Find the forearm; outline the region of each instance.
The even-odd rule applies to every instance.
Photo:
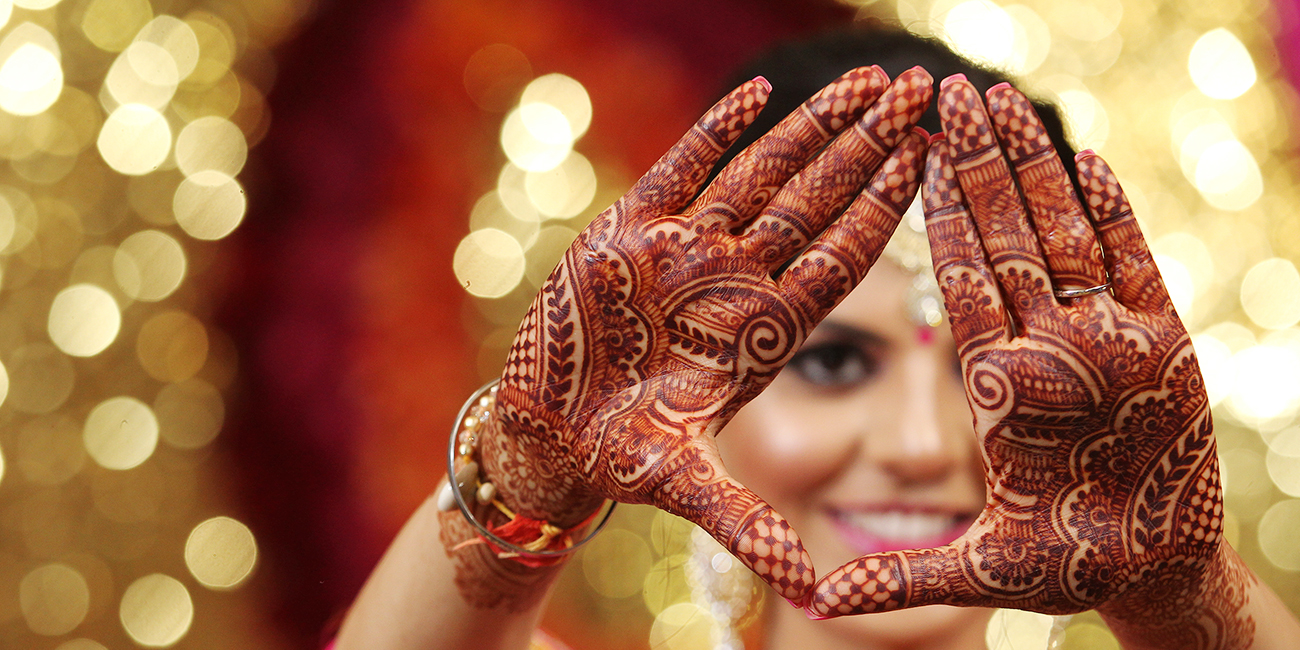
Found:
[[[458,510],[440,514],[432,497],[415,512],[383,557],[348,613],[337,640],[336,650],[396,650],[525,649],[537,622],[559,567],[530,568],[510,560],[499,560],[485,545],[479,544],[448,552],[455,544],[471,538],[471,528]]]
[[[1253,574],[1231,547],[1224,543],[1218,558],[1203,571],[1203,579],[1192,581],[1177,569],[1171,569],[1168,579],[1148,581],[1151,587],[1132,591],[1098,610],[1126,650],[1180,650],[1193,648],[1211,650],[1268,650],[1294,647],[1294,639],[1300,638],[1300,623],[1271,590]]]

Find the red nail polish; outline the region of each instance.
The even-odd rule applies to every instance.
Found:
[[[832,617],[823,615],[813,611],[811,607],[808,607],[804,609],[805,616],[810,620],[818,621],[821,620],[826,620]]]
[[[877,64],[874,64],[870,67],[880,73],[880,75],[886,79],[890,79],[888,75],[882,67]]]
[[[991,93],[996,90],[1004,89],[1008,89],[1013,88],[1009,82],[1002,82],[993,86],[988,89],[987,93]]]
[[[768,80],[763,76],[759,75],[752,80],[760,84],[764,87],[766,91],[770,93],[772,89],[772,86]]]
[[[962,73],[958,73],[948,77],[943,80],[941,84],[941,88],[945,88],[952,83],[959,81],[968,81],[966,76]]]
[[[793,599],[788,599],[788,598],[784,600],[786,600],[793,608],[798,609],[803,609],[803,604]]]
[[[931,141],[932,137],[925,129],[919,126],[912,126],[912,132],[918,134],[927,141]]]
[[[931,135],[929,139],[929,143],[932,147],[936,143],[942,140],[946,137],[944,133],[941,132]]]
[[[1086,149],[1081,151],[1075,155],[1074,160],[1077,162],[1083,158],[1089,155],[1095,156],[1097,155],[1094,150],[1090,149]]]

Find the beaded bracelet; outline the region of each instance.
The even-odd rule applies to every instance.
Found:
[[[498,384],[494,381],[482,387],[469,398],[458,415],[449,440],[447,461],[448,479],[438,493],[437,506],[444,513],[456,506],[476,530],[476,537],[452,547],[452,551],[483,542],[501,559],[511,559],[530,567],[548,566],[559,563],[563,558],[591,540],[607,523],[614,509],[614,502],[610,500],[584,521],[571,528],[562,529],[546,521],[524,517],[512,511],[496,497],[495,484],[479,479],[479,464],[475,459],[478,442],[477,432],[491,416]],[[481,505],[492,505],[509,519],[499,526],[487,525],[477,519],[467,504],[471,498]],[[573,541],[573,534],[587,526],[599,516],[599,523],[580,541]]]

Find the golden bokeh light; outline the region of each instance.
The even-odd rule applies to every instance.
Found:
[[[49,486],[61,485],[79,473],[85,464],[86,456],[82,441],[82,430],[78,422],[66,414],[50,414],[31,419],[20,428],[14,450],[16,454],[15,467],[25,480],[36,485]]]
[[[1175,258],[1158,253],[1153,255],[1154,260],[1177,312],[1185,322],[1191,322],[1193,311],[1193,302],[1195,295],[1195,284],[1188,268],[1183,262]]]
[[[215,589],[229,589],[237,587],[250,575],[256,563],[258,553],[254,535],[246,525],[230,517],[218,516],[202,522],[193,529],[186,543],[184,555],[187,568],[197,581],[207,587]]]
[[[658,650],[712,650],[712,618],[708,611],[691,602],[679,602],[666,608],[655,617],[649,635],[649,646]]]
[[[104,468],[116,470],[126,470],[138,466],[150,457],[156,448],[159,432],[158,423],[151,409],[135,398],[122,396],[108,399],[95,406],[88,415],[83,430],[83,442],[88,453],[95,462]]]
[[[1226,510],[1231,512],[1242,521],[1255,522],[1268,507],[1273,496],[1273,486],[1267,475],[1267,470],[1264,457],[1252,449],[1237,447],[1219,453],[1221,480]]]
[[[1295,543],[1300,537],[1300,499],[1287,499],[1273,504],[1260,519],[1258,527],[1258,540],[1260,548],[1269,561],[1279,568],[1288,571],[1300,571],[1300,544]]]
[[[172,134],[166,118],[153,108],[142,104],[125,104],[115,109],[106,119],[98,137],[97,146],[104,161],[117,172],[128,175],[143,175],[156,170],[166,159],[172,145]]]
[[[190,236],[203,240],[216,240],[225,237],[239,225],[245,215],[247,202],[242,186],[232,177],[218,171],[206,170],[189,175],[178,185],[173,200],[173,210],[176,222]]]
[[[1274,484],[1278,489],[1289,496],[1300,497],[1300,429],[1292,428],[1275,436],[1269,442],[1269,448],[1265,456],[1268,473]]]
[[[650,549],[642,537],[626,530],[612,529],[606,531],[588,544],[582,555],[582,571],[589,585],[598,593],[607,598],[621,599],[641,594],[643,577],[651,568],[653,561]]]
[[[463,83],[468,96],[483,110],[495,112],[505,112],[514,104],[520,90],[532,75],[531,65],[525,55],[516,48],[506,44],[498,43],[485,46],[477,51],[468,59],[463,74]]]
[[[161,389],[154,401],[153,410],[158,420],[161,438],[170,446],[181,449],[198,449],[210,443],[218,434],[224,422],[225,408],[220,392],[208,382],[196,378],[192,378],[176,383],[169,384]]]
[[[519,221],[535,223],[546,219],[537,210],[528,196],[526,186],[527,172],[512,163],[506,163],[502,168],[498,176],[496,190],[499,200],[506,210]]]
[[[179,286],[185,275],[187,263],[184,252],[180,244],[168,234],[155,230],[144,230],[128,236],[116,249],[112,263],[113,275],[118,285],[126,295],[136,300],[149,301],[159,301],[171,295]]]
[[[563,74],[553,73],[538,77],[526,86],[519,101],[520,105],[526,105],[534,103],[542,103],[556,108],[568,121],[572,138],[576,140],[586,133],[592,119],[592,108],[589,96],[580,82]]]
[[[15,115],[35,115],[46,110],[55,102],[63,88],[64,78],[57,42],[50,33],[38,25],[29,22],[16,26],[0,43],[0,92],[0,109]]]
[[[521,281],[525,267],[524,251],[516,239],[503,231],[491,228],[487,228],[472,232],[464,237],[458,245],[453,258],[453,270],[460,285],[471,295],[487,298],[497,298],[510,293]]]
[[[494,190],[485,193],[475,204],[470,212],[469,225],[471,231],[487,228],[494,228],[508,233],[527,248],[535,239],[540,229],[540,225],[537,219],[520,220],[505,205],[501,199],[501,192]]]
[[[529,171],[539,172],[553,169],[567,157],[572,149],[574,137],[569,121],[559,109],[546,103],[536,102],[522,105],[509,113],[503,123],[500,135],[500,144],[510,161],[520,168]]]
[[[234,36],[228,24],[218,16],[204,11],[194,11],[186,17],[185,22],[193,31],[199,46],[200,57],[185,83],[192,85],[205,85],[214,83],[227,74],[235,57]]]
[[[0,363],[0,406],[3,406],[4,402],[8,395],[10,382],[8,373],[2,361]]]
[[[1257,263],[1243,277],[1240,290],[1241,305],[1249,318],[1256,324],[1267,329],[1282,329],[1290,327],[1300,321],[1300,273],[1291,261],[1283,258],[1270,258]]]
[[[649,613],[656,616],[674,604],[690,600],[690,588],[683,570],[690,557],[689,553],[676,553],[659,558],[646,574],[642,586],[642,598]],[[689,534],[680,537],[689,544]],[[656,538],[652,534],[652,541]]]
[[[187,23],[173,16],[162,15],[155,18],[142,28],[135,37],[135,41],[150,43],[162,47],[171,57],[177,71],[178,82],[185,79],[194,69],[199,59],[199,43],[194,31]]]
[[[110,52],[119,52],[127,47],[135,36],[153,17],[153,11],[148,0],[90,0],[81,19],[81,29],[89,41],[101,49]]]
[[[1270,421],[1287,417],[1293,413],[1300,398],[1300,353],[1290,347],[1274,345],[1260,344],[1235,353],[1233,363],[1236,370],[1233,391],[1226,403],[1237,417],[1257,426]]]
[[[57,294],[50,308],[47,324],[48,335],[54,344],[66,354],[79,357],[90,357],[101,353],[116,339],[121,327],[121,311],[110,293],[100,287],[90,284],[77,284],[66,288]]]
[[[1054,91],[1061,102],[1061,117],[1066,123],[1066,132],[1077,146],[1086,148],[1097,149],[1104,147],[1110,135],[1110,115],[1088,88],[1075,78],[1058,75],[1044,80],[1043,85]]]
[[[178,135],[175,147],[175,155],[178,168],[188,176],[204,171],[216,171],[234,178],[242,169],[248,157],[248,146],[239,127],[225,118],[213,116],[199,118],[185,126]]]
[[[1016,46],[1020,45],[1021,52],[1028,50],[1023,28],[1020,33],[1021,39],[1017,39],[1017,31],[1013,20],[1009,14],[996,4],[987,0],[966,0],[955,5],[942,1],[931,4],[931,16],[941,27],[937,30],[942,39],[956,51],[971,59],[997,67],[1017,67]]]
[[[1065,631],[1063,642],[1057,650],[1121,650],[1118,641],[1106,627],[1089,623],[1071,624]]]
[[[1014,4],[1002,8],[1012,21],[1015,37],[1012,46],[1012,59],[1007,62],[1009,70],[1018,75],[1028,74],[1038,69],[1048,57],[1052,46],[1052,36],[1049,26],[1032,8],[1022,4]]]
[[[1035,648],[1046,647],[1053,624],[1052,616],[1032,612],[1010,609],[997,609],[989,620],[986,630],[985,640],[988,650],[1018,650],[1022,648]]]
[[[89,609],[90,594],[86,579],[75,569],[63,563],[51,563],[35,568],[24,576],[19,586],[19,601],[23,617],[29,629],[39,635],[56,636],[68,633],[82,623]]]
[[[5,472],[5,461],[3,451],[4,450],[0,449],[0,484],[2,484]]]
[[[1227,344],[1211,334],[1202,333],[1193,337],[1193,344],[1205,384],[1207,395],[1211,406],[1216,406],[1232,392],[1235,376],[1235,367],[1233,363],[1233,352]]]
[[[7,364],[10,383],[7,404],[19,412],[37,414],[49,413],[62,405],[71,393],[75,382],[75,372],[69,358],[52,345],[41,343],[33,343],[19,348],[10,355]]]
[[[145,371],[152,377],[161,381],[180,382],[192,377],[206,364],[209,348],[209,341],[207,332],[201,321],[189,313],[178,310],[169,310],[153,315],[141,326],[136,345],[137,358]]]
[[[585,211],[595,197],[597,180],[595,170],[585,156],[572,151],[558,166],[546,171],[530,171],[526,173],[524,184],[527,197],[538,213],[547,217],[558,218],[571,218]]]
[[[156,573],[139,578],[128,587],[122,597],[119,610],[119,617],[123,627],[134,642],[145,647],[168,647],[179,641],[189,631],[194,615],[193,603],[188,591],[181,582],[169,576]]]
[[[105,88],[117,106],[125,104],[141,104],[160,111],[170,102],[175,93],[181,78],[176,62],[170,53],[163,46],[147,41],[135,41],[119,54],[110,68],[105,79]]]
[[[550,225],[540,230],[531,245],[527,250],[527,266],[525,270],[525,276],[531,286],[539,288],[553,270],[562,256],[578,235],[577,231],[569,227],[558,225]]]
[[[1201,296],[1218,282],[1213,257],[1209,249],[1203,241],[1195,235],[1184,232],[1172,232],[1151,241],[1150,248],[1152,253],[1177,260],[1189,274],[1194,296]],[[1185,321],[1192,314],[1182,314]]]
[[[1242,95],[1254,85],[1257,79],[1257,72],[1249,51],[1233,33],[1223,28],[1216,28],[1205,33],[1192,46],[1188,59],[1188,70],[1193,82],[1199,90],[1209,97],[1217,99],[1234,99]]]
[[[58,4],[60,0],[12,0],[12,5],[15,7],[34,10],[42,10],[50,8]]]
[[[1251,152],[1238,140],[1228,139],[1215,142],[1206,147],[1197,160],[1193,174],[1193,183],[1207,203],[1224,210],[1242,210],[1254,204],[1263,193],[1263,181],[1259,166]]]
[[[58,646],[55,650],[109,650],[103,645],[90,639],[82,638],[78,638],[66,642]]]

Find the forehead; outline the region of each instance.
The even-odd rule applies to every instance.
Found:
[[[898,332],[910,332],[915,326],[908,317],[905,301],[913,276],[883,256],[872,268],[864,280],[827,317],[827,321],[873,331],[883,334]],[[928,267],[921,272],[930,273]]]

